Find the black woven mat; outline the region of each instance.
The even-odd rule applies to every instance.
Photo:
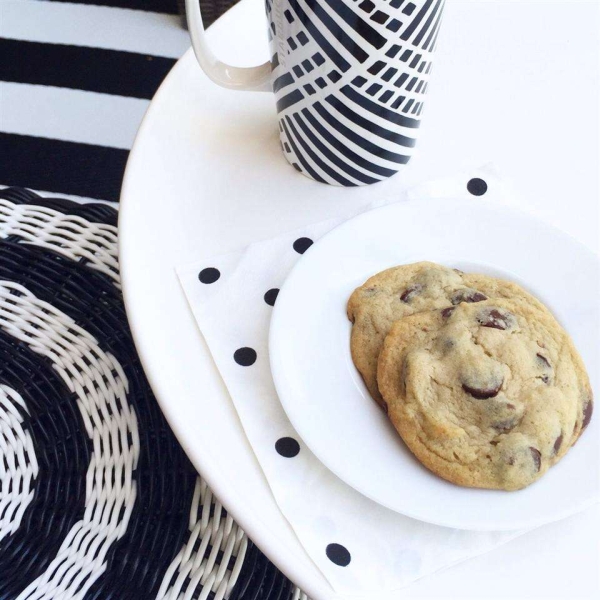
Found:
[[[128,326],[121,293],[110,277],[91,267],[86,259],[74,260],[49,249],[28,243],[17,234],[0,239],[0,283],[19,284],[41,301],[50,304],[95,338],[103,351],[114,356],[122,368],[129,385],[127,400],[137,419],[140,445],[139,460],[132,476],[137,486],[137,495],[125,533],[121,538],[111,543],[104,560],[105,569],[85,594],[86,599],[130,599],[155,598],[167,569],[189,536],[188,521],[197,475],[168,426],[152,394],[137,357]],[[0,541],[0,600],[15,598],[37,578],[46,573],[69,532],[82,517],[86,504],[86,475],[94,445],[86,434],[76,395],[59,375],[49,359],[15,336],[0,320],[0,385],[19,391],[28,410],[20,410],[24,428],[29,431],[39,466],[33,494],[17,530]],[[234,600],[289,599],[295,588],[250,541],[240,575],[229,597]],[[100,204],[82,205],[60,199],[43,199],[28,190],[12,188],[0,191],[0,198],[15,204],[40,205],[96,223],[116,225],[117,213],[113,208]],[[200,589],[192,597],[199,597]]]

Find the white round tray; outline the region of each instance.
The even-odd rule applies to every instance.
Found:
[[[317,184],[294,172],[280,155],[273,99],[269,94],[233,92],[216,87],[201,72],[190,51],[177,64],[157,94],[143,122],[129,160],[123,188],[120,221],[120,257],[126,306],[139,353],[161,407],[188,455],[225,506],[269,558],[315,600],[338,598],[302,549],[274,501],[175,276],[175,267],[200,258],[226,252],[299,226],[351,211],[410,183],[452,174],[462,167],[493,160],[523,195],[522,208],[538,211],[589,245],[596,239],[597,161],[596,129],[588,123],[596,114],[597,80],[593,75],[598,37],[591,3],[547,2],[543,8],[545,28],[539,28],[540,2],[496,3],[462,0],[447,3],[445,22],[416,156],[403,174],[378,185],[351,191]],[[491,579],[498,597],[522,594],[586,596],[596,585],[597,536],[600,530],[600,516],[592,511],[539,529],[490,553],[415,583],[402,592],[402,597],[487,597]],[[222,59],[251,66],[267,58],[264,6],[260,0],[244,0],[209,29],[210,44]],[[567,46],[555,43],[557,32],[574,32]],[[568,124],[547,129],[569,107]],[[560,577],[569,556],[570,578]]]

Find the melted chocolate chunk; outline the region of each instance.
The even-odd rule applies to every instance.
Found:
[[[449,307],[448,307],[441,310],[441,314],[443,318],[447,318],[451,316],[451,314],[455,311],[455,307],[453,306]]]
[[[582,430],[586,428],[590,421],[592,416],[593,410],[593,400],[589,399],[583,411],[583,415]]]
[[[475,303],[487,300],[488,298],[482,293],[476,290],[469,288],[458,290],[452,295],[451,301],[453,305],[457,305],[463,302],[468,303]]]
[[[529,447],[529,449],[531,453],[536,471],[540,472],[539,471],[541,467],[541,454],[539,450],[533,447]]]
[[[547,368],[551,368],[551,366],[549,360],[541,354],[537,352],[536,356],[539,362]]]
[[[491,308],[480,312],[477,319],[480,325],[484,327],[493,328],[501,330],[505,330],[512,326],[514,317],[510,312],[495,308]]]
[[[493,424],[492,427],[498,431],[504,433],[509,431],[515,427],[518,423],[518,419],[514,418],[510,419],[507,419]]]
[[[420,284],[416,284],[407,288],[400,296],[400,301],[407,303],[409,302],[417,295],[423,290],[423,286]]]
[[[563,441],[563,436],[562,431],[561,433],[557,438],[553,446],[554,454],[556,455],[560,449],[561,446]]]
[[[487,387],[482,387],[480,388],[471,386],[465,383],[461,384],[464,391],[472,396],[477,399],[487,399],[495,397],[499,392],[502,386],[503,382],[502,380],[498,385]]]

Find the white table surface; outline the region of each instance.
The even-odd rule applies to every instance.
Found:
[[[599,234],[598,181],[599,145],[598,141],[599,61],[598,3],[594,1],[521,1],[449,0],[418,146],[419,153],[404,174],[370,189],[390,193],[398,186],[451,174],[467,166],[492,160],[520,193],[520,205],[570,233],[589,246],[597,249]],[[168,248],[160,245],[147,210],[157,189],[163,192],[166,206],[173,185],[180,185],[177,168],[190,172],[190,165],[170,164],[168,147],[179,136],[193,136],[199,123],[206,128],[221,123],[220,116],[202,114],[202,103],[228,111],[236,107],[248,122],[233,125],[236,134],[254,136],[266,127],[265,154],[273,153],[271,98],[266,95],[217,90],[218,102],[205,100],[207,85],[188,52],[167,81],[134,146],[123,191],[121,214],[121,260],[128,311],[142,360],[166,415],[190,456],[229,510],[274,562],[317,600],[338,598],[303,554],[287,523],[279,516],[253,458],[220,456],[218,444],[247,452],[246,442],[211,439],[210,429],[200,425],[194,431],[195,388],[223,396],[222,383],[196,380],[203,374],[179,371],[167,362],[175,334],[188,339],[190,346],[203,344],[189,314],[170,327],[168,313],[185,310],[185,299],[170,299],[151,284],[174,277],[173,267],[187,261],[192,247],[203,257],[212,246],[217,253],[306,223],[339,214],[339,193],[347,194],[349,208],[366,203],[366,190],[330,192],[279,165],[273,182],[264,181],[264,193],[274,201],[270,211],[265,203],[247,204],[240,215],[239,205],[215,198],[214,211],[204,214],[205,223],[194,223],[192,198],[183,205],[191,210],[189,229],[182,227],[180,243]],[[600,526],[600,510],[596,507],[568,519],[539,528],[491,552],[414,583],[390,598],[597,598],[600,592],[598,577]],[[267,56],[261,0],[244,0],[209,30],[211,44],[221,58],[239,65],[255,64]],[[160,114],[159,105],[178,90],[185,90],[189,99],[174,106],[194,116],[184,130],[176,124],[178,116]],[[291,196],[304,194],[301,216],[274,200],[290,177]],[[217,169],[206,187],[208,195],[245,183],[230,176],[225,181]],[[232,407],[205,405],[201,413],[206,419],[235,419]],[[129,234],[132,223],[145,219],[149,228],[134,240]],[[231,232],[226,243],[211,228],[225,219]],[[165,232],[176,226],[167,209],[161,217]],[[187,416],[172,407],[175,400],[190,410]],[[205,453],[195,448],[194,435],[205,443]],[[161,172],[147,162],[160,155]],[[150,333],[148,322],[165,322]],[[237,152],[223,141],[222,153]],[[187,238],[197,235],[196,247]],[[219,463],[220,476],[215,473],[214,463]],[[324,203],[327,192],[335,199]]]

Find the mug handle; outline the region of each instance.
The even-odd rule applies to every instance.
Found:
[[[271,63],[268,61],[257,67],[237,67],[226,64],[218,59],[209,48],[206,42],[205,33],[200,8],[199,0],[185,0],[188,25],[192,43],[198,63],[209,78],[222,87],[245,91],[272,91],[271,82]]]

